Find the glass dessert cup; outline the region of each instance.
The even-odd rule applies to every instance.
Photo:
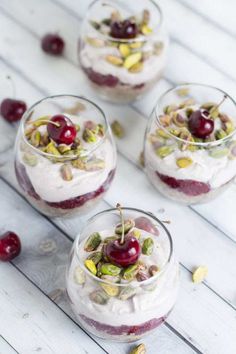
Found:
[[[163,22],[163,17],[162,12],[158,5],[151,0],[138,0],[134,2],[124,2],[96,0],[91,4],[84,20],[79,42],[79,59],[81,67],[88,78],[91,85],[103,99],[117,103],[127,103],[139,99],[154,86],[157,81],[161,78],[166,62],[166,58],[168,43],[168,37]]]
[[[150,333],[164,322],[176,302],[179,280],[179,269],[178,264],[174,258],[171,235],[162,222],[153,215],[137,209],[129,208],[122,208],[125,221],[125,233],[124,244],[120,245],[122,236],[119,212],[115,209],[106,210],[91,218],[75,241],[72,250],[66,278],[68,296],[73,310],[81,325],[89,332],[101,338],[123,342],[129,342],[137,340]]]
[[[211,200],[227,188],[233,181],[236,175],[236,105],[233,99],[221,90],[207,85],[197,84],[183,84],[167,91],[159,99],[150,117],[146,132],[144,143],[144,154],[145,172],[154,186],[165,196],[182,203],[188,204],[203,203]]]
[[[60,95],[45,98],[32,106],[23,116],[15,144],[15,170],[17,179],[28,201],[37,209],[44,214],[50,216],[70,216],[74,214],[86,213],[101,199],[109,188],[115,174],[116,162],[116,149],[107,120],[102,110],[92,102],[85,98],[68,95]]]

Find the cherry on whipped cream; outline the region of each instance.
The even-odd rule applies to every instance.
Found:
[[[42,38],[41,43],[42,50],[49,54],[57,56],[61,55],[64,49],[65,44],[64,41],[59,35],[55,34],[47,34]]]
[[[15,122],[21,119],[23,115],[27,108],[25,101],[8,98],[5,98],[1,103],[0,110],[0,112],[4,119],[5,119],[9,122]]]
[[[111,263],[124,267],[126,267],[133,264],[138,260],[141,250],[139,241],[134,236],[130,236],[128,235],[124,238],[124,242],[123,243],[121,239],[111,241],[106,245],[105,250],[106,257],[108,258]]]
[[[76,137],[77,131],[76,133],[76,128],[75,126],[70,119],[63,115],[54,115],[50,120],[47,126],[47,130],[50,138],[51,138],[58,144],[64,144],[69,145],[73,143]]]
[[[21,250],[21,243],[19,238],[14,232],[8,231],[1,236],[0,241],[0,260],[3,261],[9,261],[13,259],[17,256],[18,256]]]
[[[197,110],[191,114],[188,124],[190,132],[196,137],[204,139],[212,133],[214,129],[214,122],[212,119],[208,118],[210,112],[206,111]]]
[[[110,31],[111,36],[115,38],[126,39],[130,39],[135,38],[138,33],[138,26],[134,23],[128,20],[123,20],[125,21],[119,22],[117,21],[112,23],[111,28],[111,33]]]

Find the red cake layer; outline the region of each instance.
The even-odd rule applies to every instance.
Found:
[[[120,325],[122,326],[113,326],[101,323],[82,315],[79,316],[89,325],[93,327],[97,330],[101,332],[104,332],[111,335],[140,335],[144,334],[144,333],[156,328],[164,322],[167,316],[163,317],[157,319],[155,318],[143,323],[136,326]]]
[[[157,176],[161,179],[161,181],[168,185],[168,186],[181,192],[189,196],[196,196],[207,193],[211,190],[210,185],[206,183],[193,180],[191,180],[175,179],[174,177],[170,177],[166,175],[160,174],[160,173],[156,171]]]
[[[88,201],[93,199],[97,197],[101,194],[107,191],[114,177],[115,170],[111,170],[107,178],[103,184],[96,190],[74,198],[59,202],[53,202],[43,201],[48,205],[54,208],[71,209],[82,206],[84,204]],[[41,200],[40,196],[36,192],[26,172],[25,165],[17,163],[15,165],[16,176],[19,184],[26,193],[37,200]]]

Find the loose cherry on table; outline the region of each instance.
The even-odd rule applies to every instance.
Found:
[[[138,28],[136,24],[128,20],[124,20],[126,21],[118,22],[113,22],[111,26],[111,36],[115,38],[126,39],[130,39],[135,38],[138,33]]]
[[[11,122],[15,122],[21,119],[23,115],[27,108],[26,103],[23,101],[9,98],[5,98],[1,103],[0,110],[1,115],[8,121]]]
[[[0,239],[0,260],[3,261],[9,261],[18,256],[21,250],[21,243],[19,237],[13,232],[9,231],[5,233],[4,233]]]
[[[156,226],[146,217],[144,217],[142,216],[135,219],[135,227],[136,227],[143,230],[148,232],[157,236],[159,235],[159,232]]]
[[[69,145],[73,143],[75,139],[76,135],[76,128],[69,118],[63,115],[54,115],[50,120],[47,126],[47,130],[49,135],[56,143]]]
[[[190,117],[189,120],[189,124],[188,122],[190,132],[196,137],[204,139],[212,133],[214,129],[214,122],[212,119],[208,118],[210,112],[206,111],[196,110],[198,111],[193,112]]]
[[[123,244],[121,239],[115,240],[108,243],[105,248],[105,253],[110,262],[117,265],[124,267],[126,267],[133,264],[138,260],[140,253],[141,250],[139,241],[133,236],[129,236],[127,235],[124,239],[124,240]]]
[[[49,54],[56,55],[61,55],[64,49],[64,47],[65,45],[63,40],[59,35],[55,34],[47,34],[42,38],[41,45],[42,49],[47,53]]]

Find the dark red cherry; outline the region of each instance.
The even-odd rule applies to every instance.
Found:
[[[108,243],[105,248],[105,252],[106,256],[109,260],[112,263],[119,266],[126,267],[133,264],[138,260],[140,253],[141,250],[139,241],[133,236],[126,236],[124,240],[124,243],[121,244],[120,239],[119,240],[115,240]]]
[[[22,117],[27,108],[26,104],[24,101],[7,98],[2,101],[0,108],[1,115],[8,121],[10,122],[14,122],[20,120]]]
[[[61,55],[64,49],[64,41],[59,35],[55,34],[47,34],[42,38],[41,45],[42,49],[47,53],[49,54],[56,55]]]
[[[50,137],[58,144],[65,144],[69,145],[73,143],[75,139],[76,135],[76,128],[69,118],[63,115],[55,115],[49,120],[57,124],[53,124],[49,122],[47,126],[47,130]]]
[[[115,38],[126,39],[130,39],[135,38],[138,33],[138,28],[136,24],[128,20],[126,20],[122,22],[113,22],[111,26],[111,33],[110,31],[111,36]]]
[[[18,256],[21,250],[21,243],[19,237],[13,232],[9,231],[5,233],[4,233],[0,239],[0,260],[3,261],[9,261]]]
[[[191,114],[188,124],[190,132],[196,137],[204,139],[212,133],[214,129],[214,122],[211,118],[207,118],[210,112],[206,111],[197,110]]]
[[[153,224],[151,220],[150,220],[146,217],[139,217],[135,219],[135,227],[142,230],[146,231],[153,234],[157,236],[159,235],[159,232],[156,226]]]

